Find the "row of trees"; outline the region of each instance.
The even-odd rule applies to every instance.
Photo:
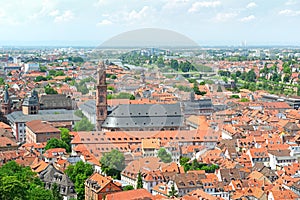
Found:
[[[178,71],[186,72],[195,71],[197,70],[194,65],[193,65],[188,61],[183,62],[179,62],[176,60],[172,59],[170,62],[170,67],[175,70]]]
[[[249,82],[255,82],[257,81],[257,77],[255,71],[254,73],[254,69],[249,70],[251,71],[245,72],[237,71],[236,73],[232,73],[228,71],[224,71],[222,70],[218,71],[218,74],[221,76],[231,78],[237,82],[237,78],[241,78],[239,79]]]
[[[134,100],[135,98],[135,96],[129,93],[123,92],[121,92],[117,94],[109,94],[107,95],[107,99],[127,99]]]
[[[185,172],[192,170],[205,170],[206,173],[214,173],[216,169],[220,168],[219,167],[218,165],[202,163],[199,162],[195,159],[191,161],[190,158],[184,157],[183,156],[180,160],[180,165],[184,167]]]

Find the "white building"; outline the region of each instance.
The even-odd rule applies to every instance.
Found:
[[[30,71],[39,71],[39,63],[28,63],[24,64],[24,69],[25,73],[26,73]]]

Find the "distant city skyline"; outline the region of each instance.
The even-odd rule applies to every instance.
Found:
[[[115,36],[124,32],[144,28],[154,28],[171,30],[184,35],[202,46],[232,45],[239,46],[246,41],[247,46],[262,45],[300,46],[299,36],[300,30],[299,24],[300,20],[300,1],[294,0],[261,1],[255,0],[197,0],[159,0],[155,1],[145,0],[129,0],[125,2],[118,0],[89,0],[85,1],[75,0],[70,1],[66,0],[1,0],[0,17],[0,46],[13,45],[60,45],[97,46]]]

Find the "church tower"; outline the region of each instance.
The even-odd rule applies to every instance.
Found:
[[[10,112],[11,114],[11,102],[9,96],[8,90],[8,86],[6,84],[5,89],[3,100],[1,106],[1,112],[5,115],[9,114]]]
[[[102,60],[99,64],[97,71],[97,82],[96,101],[96,127],[97,131],[100,131],[103,123],[105,120],[107,116],[107,92],[105,64]]]

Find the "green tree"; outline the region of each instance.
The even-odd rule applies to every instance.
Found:
[[[241,98],[240,102],[249,102],[249,99],[247,98]]]
[[[47,71],[47,67],[45,66],[40,66],[39,69],[40,72],[46,72]]]
[[[180,160],[180,165],[183,166],[187,164],[188,164],[188,163],[190,160],[190,158],[186,157],[181,157]]]
[[[76,122],[74,126],[74,131],[90,131],[94,130],[94,125],[85,117],[83,117],[80,121]]]
[[[26,197],[26,188],[25,184],[20,181],[16,176],[6,176],[1,179],[0,191],[1,199],[6,200],[10,200],[19,199],[21,200],[25,195]]]
[[[158,152],[158,156],[164,163],[168,163],[172,162],[172,158],[171,154],[167,152],[165,148],[160,148]]]
[[[123,191],[134,190],[134,187],[132,185],[128,185],[124,187],[123,190]]]
[[[116,91],[115,87],[111,86],[108,86],[107,89],[112,91],[115,92]]]
[[[230,74],[232,74],[228,71],[219,70],[218,73],[220,76],[230,77]]]
[[[55,76],[56,72],[55,70],[49,70],[48,73],[50,76]]]
[[[75,187],[75,190],[77,194],[77,199],[79,200],[83,200],[85,199],[85,195],[84,193],[85,187],[84,183],[88,177],[90,177],[93,173],[94,170],[93,169],[92,165],[83,162],[83,161],[79,161],[81,162],[78,162],[74,165],[69,165],[65,172],[73,182]]]
[[[238,95],[231,95],[230,98],[233,99],[239,99],[241,97]]]
[[[74,113],[75,115],[81,118],[85,117],[84,116],[83,112],[80,110],[76,110]]]
[[[254,91],[256,90],[256,84],[252,82],[252,83],[249,84],[249,90],[253,92]]]
[[[251,82],[255,82],[256,80],[256,74],[252,68],[247,74],[246,77],[246,81]]]
[[[130,98],[130,100],[135,100],[135,96],[133,95],[131,95]]]
[[[51,188],[53,199],[56,200],[63,200],[63,198],[59,191],[58,185],[55,183],[52,185],[52,190]]]
[[[46,95],[47,94],[58,94],[58,92],[48,84],[49,85],[47,85],[44,87]]]
[[[74,57],[69,57],[68,60],[72,62],[78,63],[79,62],[83,63],[84,61],[85,60],[81,57],[78,56]]]
[[[0,169],[0,200],[18,200],[16,199],[24,200],[54,200],[50,190],[43,189],[43,184],[38,177],[36,173],[31,170],[30,167],[23,167],[19,165],[14,161],[10,161],[3,165]]]
[[[190,158],[186,157],[181,157],[180,160],[180,165],[183,166],[185,172],[187,172],[190,168],[190,163],[189,165]]]
[[[109,78],[113,79],[117,79],[117,76],[115,75],[111,75],[111,77]]]
[[[221,89],[221,85],[218,85],[217,92],[223,92],[222,87]]]
[[[136,189],[138,189],[143,188],[143,182],[141,174],[141,172],[139,172],[138,175],[137,180],[137,184]]]
[[[37,186],[30,188],[30,190],[28,192],[27,199],[30,200],[54,200],[54,198],[51,190],[44,189],[42,186]]]
[[[286,74],[283,79],[283,82],[288,83],[290,80],[290,75],[288,74]]]
[[[65,76],[64,72],[60,70],[58,71],[56,71],[54,76]]]
[[[72,81],[73,79],[70,77],[66,77],[64,80],[64,82]]]
[[[157,62],[158,67],[164,67],[165,66],[163,57],[161,56],[159,56]]]
[[[68,133],[70,132],[69,129],[65,128],[59,128],[59,129],[61,132],[61,140],[66,143],[69,147],[67,151],[69,152],[71,151],[71,135]],[[70,151],[68,151],[69,149]]]
[[[125,168],[125,158],[123,154],[118,150],[116,149],[114,149],[109,152],[104,154],[100,161],[102,171],[107,175],[119,179],[121,178],[121,174],[120,176],[121,171]]]
[[[175,188],[174,182],[171,187],[171,189],[168,194],[168,197],[177,197],[178,196],[178,192]]]
[[[170,64],[171,68],[172,68],[177,71],[178,71],[179,65],[177,60],[172,59]]]
[[[37,76],[34,80],[34,82],[47,81],[48,79],[46,77],[42,76]]]
[[[47,143],[45,147],[45,151],[46,150],[54,148],[62,148],[66,149],[67,152],[71,152],[71,150],[70,145],[69,145],[63,141],[59,139],[55,138],[51,138],[51,139],[47,141]]]
[[[0,77],[0,85],[5,85],[5,81],[4,78]]]

